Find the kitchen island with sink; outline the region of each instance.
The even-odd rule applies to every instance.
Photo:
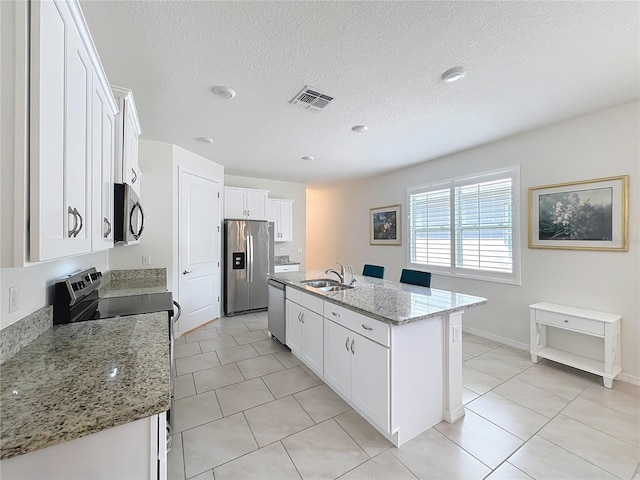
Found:
[[[400,446],[442,420],[453,422],[464,415],[462,400],[462,316],[465,309],[486,303],[486,299],[471,295],[404,284],[370,277],[354,276],[355,282],[338,283],[322,272],[289,272],[269,275],[286,286],[286,314],[287,344],[296,355],[372,425],[396,446]]]

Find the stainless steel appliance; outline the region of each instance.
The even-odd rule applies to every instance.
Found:
[[[139,198],[131,186],[125,183],[114,183],[114,243],[126,245],[130,243],[138,241],[144,228],[144,213]]]
[[[286,333],[285,310],[285,285],[271,278],[268,281],[268,332],[285,346],[286,344]]]
[[[102,319],[112,319],[116,321],[121,317],[146,313],[163,312],[168,312],[169,330],[168,344],[170,356],[170,382],[171,402],[170,409],[167,413],[167,452],[171,445],[171,430],[173,426],[174,396],[175,361],[174,346],[174,323],[179,319],[181,311],[180,305],[173,298],[171,292],[114,297],[100,298],[98,292],[103,274],[92,267],[59,281],[55,283],[53,318],[53,325]],[[178,313],[174,317],[174,306]]]
[[[269,233],[270,224],[265,221],[232,220],[228,219],[224,221],[224,262],[225,266],[224,275],[224,311],[227,316],[232,316],[239,313],[267,309],[268,304],[267,275],[271,270],[272,262],[269,257],[273,255],[273,235]]]

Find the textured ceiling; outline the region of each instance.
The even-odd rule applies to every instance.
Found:
[[[173,143],[225,166],[226,173],[307,183],[324,183],[371,175],[429,160],[547,124],[640,97],[639,2],[535,1],[526,2],[440,1],[397,2],[261,1],[206,2],[188,1],[80,1],[110,82],[133,90],[143,130],[143,138]],[[313,112],[288,103],[305,85],[313,86],[336,98],[323,112]],[[469,73],[458,83],[446,84],[439,77],[446,69],[462,65]],[[215,85],[231,86],[238,95],[226,101],[210,93]],[[352,133],[351,126],[365,123],[370,130],[363,134]],[[195,137],[212,137],[212,144],[196,143]],[[299,159],[307,154],[316,158],[311,162]]]

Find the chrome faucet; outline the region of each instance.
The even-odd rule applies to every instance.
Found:
[[[339,262],[335,262],[340,266],[340,272],[335,271],[337,270],[331,269],[326,269],[325,274],[333,273],[337,275],[339,279],[340,283],[344,283],[345,277],[345,267],[341,264]]]

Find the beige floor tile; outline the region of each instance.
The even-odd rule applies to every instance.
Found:
[[[524,440],[528,440],[533,435],[549,421],[548,418],[533,411],[495,393],[489,392],[466,405],[466,408],[481,416],[511,433]]]
[[[208,392],[201,394],[192,396],[175,401],[175,411],[174,432],[181,432],[194,427],[219,419],[222,415],[216,396],[214,392]]]
[[[237,362],[237,365],[245,379],[249,379],[276,372],[285,369],[282,365],[273,355],[269,354],[240,361]]]
[[[464,336],[463,341],[469,343],[475,343],[481,345],[487,346],[492,348],[496,348],[502,346],[502,344],[492,340],[482,337],[469,333],[468,335]]]
[[[252,451],[258,448],[247,422],[242,414],[236,414],[192,429],[183,433],[184,462],[187,478],[197,475]]]
[[[529,441],[511,457],[508,462],[537,480],[573,479],[580,480],[612,480],[616,478],[598,467],[577,456],[538,436],[535,436]]]
[[[188,374],[184,375],[175,377],[174,382],[174,395],[176,400],[191,396],[196,394],[195,384],[194,383],[193,374]]]
[[[563,409],[569,403],[568,399],[556,395],[551,392],[521,381],[515,377],[496,387],[493,392],[498,394],[528,408],[549,418],[553,417]]]
[[[640,470],[638,471],[637,471],[633,478],[633,480],[640,480]]]
[[[312,419],[292,396],[288,396],[245,411],[244,414],[259,445],[264,446],[274,442],[298,432],[315,424]]]
[[[462,353],[463,361],[466,361],[474,357],[475,356],[464,352]]]
[[[244,381],[245,379],[236,364],[230,364],[199,371],[193,374],[194,381],[197,392],[201,393],[230,385]]]
[[[175,345],[174,355],[176,359],[203,353],[200,348],[199,342],[190,342],[192,343],[187,343],[180,345]]]
[[[497,378],[475,369],[463,363],[463,386],[468,389],[480,395],[484,394],[503,382],[503,380]]]
[[[210,352],[197,355],[176,359],[176,369],[177,375],[181,375],[221,365],[220,362],[215,352]]]
[[[260,378],[249,380],[229,386],[217,389],[216,392],[221,409],[224,416],[228,416],[241,411],[247,409],[266,403],[274,399],[272,394]]]
[[[252,343],[252,345],[260,355],[264,355],[272,353],[281,352],[287,351],[286,347],[282,345],[279,341],[274,338],[268,339]]]
[[[182,433],[172,434],[172,444],[171,449],[168,453],[167,458],[167,476],[168,480],[185,480],[184,461],[183,452],[182,437]]]
[[[537,434],[539,436],[555,444],[613,474],[621,478],[632,478],[640,461],[640,449],[608,435],[563,415],[558,415]]]
[[[324,422],[323,421],[347,411],[351,408],[348,404],[331,389],[326,384],[322,384],[295,394],[294,396],[297,400],[316,423]]]
[[[235,323],[233,319],[233,317],[223,317],[212,321],[206,324],[204,328],[209,329],[230,325],[234,325]]]
[[[284,448],[280,442],[278,442],[250,453],[214,469],[215,480],[300,480],[300,476]]]
[[[580,398],[593,401],[624,414],[636,418],[640,418],[640,387],[627,383],[615,381],[612,389],[605,388],[602,384],[594,384],[589,386],[580,394]]]
[[[534,365],[532,361],[529,352],[527,351],[517,349],[504,345],[503,345],[484,354],[489,357],[497,359],[522,369],[526,369]]]
[[[398,448],[391,448],[390,452],[395,456],[415,475],[421,479],[483,479],[491,470],[443,435],[434,429],[430,429]]]
[[[616,411],[597,403],[581,398],[577,398],[566,407],[562,412],[565,415],[592,427],[618,439],[622,440],[636,447],[640,447],[640,420],[631,416]]]
[[[186,334],[185,337],[187,343],[194,342],[207,339],[216,338],[219,336],[218,332],[213,329],[200,329]]]
[[[380,479],[395,480],[416,480],[417,477],[410,472],[398,459],[389,452],[385,452],[367,461],[339,478],[341,480],[376,480]]]
[[[174,345],[182,345],[186,343],[186,340],[184,335],[182,335],[174,339]]]
[[[479,394],[476,393],[464,387],[462,389],[462,400],[465,405],[470,402],[479,397]]]
[[[465,341],[468,336],[464,336],[463,339],[463,354],[469,355],[473,357],[486,353],[494,348],[496,348],[469,341]]]
[[[330,419],[284,439],[282,441],[289,455],[300,473],[305,480],[312,479],[318,479],[323,480],[332,479],[352,469],[370,458],[360,448],[334,420]]]
[[[534,480],[530,476],[520,470],[508,462],[504,462],[501,466],[494,470],[485,480]]]
[[[225,336],[225,337],[203,340],[198,342],[203,353],[205,353],[223,349],[238,346],[232,336]]]
[[[518,380],[528,383],[570,400],[574,399],[578,395],[589,385],[594,382],[593,378],[585,378],[580,371],[549,362],[534,365],[516,376]]]
[[[254,330],[240,333],[236,333],[232,334],[233,337],[239,345],[250,344],[248,343],[256,342],[268,339],[268,336],[261,330]]]
[[[249,332],[249,330],[244,324],[240,323],[232,323],[234,324],[223,325],[216,328],[220,336],[227,336],[245,332]]]
[[[467,409],[465,416],[452,424],[445,421],[439,423],[434,428],[482,462],[491,468],[495,468],[499,465],[523,444],[522,440]]]
[[[214,480],[214,477],[213,470],[210,469],[200,474],[190,478],[187,480]]]
[[[257,319],[257,320],[250,322],[246,322],[245,324],[249,330],[259,330],[268,328],[268,323],[267,319]]]
[[[290,369],[264,376],[263,380],[277,399],[312,387],[317,385],[317,382],[300,367],[295,367]]]
[[[506,380],[522,372],[521,368],[512,365],[504,362],[501,360],[488,356],[490,354],[484,354],[475,357],[472,359],[465,362],[465,364],[475,369],[500,379]]]
[[[244,345],[228,348],[221,349],[216,351],[220,360],[223,365],[239,361],[258,356],[258,354],[254,348],[250,345]]]
[[[322,379],[314,372],[308,367],[303,363],[301,363],[300,368],[301,368],[312,378],[319,384],[320,384],[324,383]]]
[[[371,458],[394,446],[384,437],[361,416],[355,410],[350,410],[335,417],[335,419],[342,427]]]
[[[274,356],[282,363],[285,368],[290,368],[301,365],[302,363],[297,357],[288,350],[285,350],[274,353]]]

